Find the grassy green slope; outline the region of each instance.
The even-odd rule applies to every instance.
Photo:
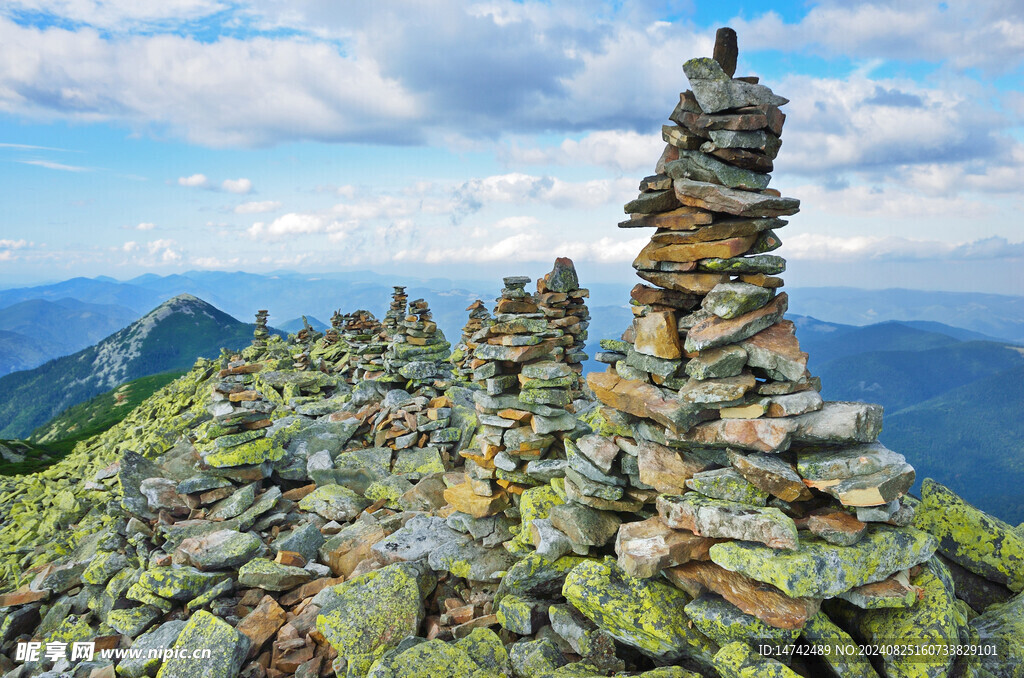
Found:
[[[936,397],[901,410],[887,413],[881,439],[889,447],[904,454],[917,471],[918,478],[933,477],[952,488],[977,507],[1013,524],[1024,522],[1024,418],[1020,415],[1024,407],[1024,366],[1020,366],[950,390]]]

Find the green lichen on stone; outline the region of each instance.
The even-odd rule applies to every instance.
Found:
[[[147,570],[140,575],[138,584],[164,599],[180,601],[184,602],[192,599],[216,584],[230,576],[228,573],[203,572],[191,567],[158,567]]]
[[[579,556],[563,556],[553,561],[533,551],[514,564],[503,577],[494,597],[495,605],[499,604],[505,595],[514,595],[526,598],[548,599],[559,596],[563,588],[566,577],[575,567],[591,559]]]
[[[205,454],[203,458],[204,462],[213,468],[222,468],[254,464],[260,464],[267,461],[276,461],[282,458],[285,452],[283,448],[274,445],[273,440],[266,438],[256,440],[226,449],[215,449]]]
[[[993,604],[980,615],[970,622],[971,643],[989,645],[994,647],[993,653],[971,658],[966,664],[976,671],[989,671],[993,675],[1002,675],[999,671],[1011,666],[1024,670],[1024,645],[1021,641],[1024,637],[1024,592],[1003,603]]]
[[[798,674],[776,660],[764,657],[744,642],[734,642],[721,648],[714,657],[714,666],[721,678],[800,678]]]
[[[468,654],[473,661],[483,669],[496,671],[506,675],[512,672],[508,653],[499,636],[489,628],[475,628],[470,634],[454,643],[455,647]]]
[[[415,635],[424,617],[424,610],[420,583],[410,568],[395,564],[359,576],[332,588],[334,596],[330,606],[319,614],[316,621],[317,629],[341,657],[356,665],[367,667],[382,654],[408,636]]]
[[[811,535],[802,535],[798,549],[782,551],[751,542],[734,541],[716,544],[710,548],[711,560],[726,569],[775,586],[791,597],[829,598],[861,585],[882,580],[901,570],[908,569],[929,559],[936,549],[935,539],[926,533],[912,528],[898,528],[881,524],[872,524],[857,544],[850,546],[837,546]]]
[[[116,574],[127,567],[128,561],[127,557],[120,553],[103,551],[96,553],[91,562],[82,574],[82,581],[87,584],[98,585],[105,585]]]
[[[564,493],[562,497],[550,484],[526,489],[520,496],[520,508],[521,530],[515,539],[522,544],[529,544],[531,537],[529,531],[529,527],[533,520],[540,518],[548,518],[551,508],[565,503]]]
[[[367,678],[438,678],[442,676],[465,676],[469,678],[499,678],[502,674],[482,667],[469,656],[466,652],[455,645],[437,639],[417,644],[398,655],[377,661],[367,674]]]
[[[932,559],[928,564],[910,583],[924,590],[924,597],[911,607],[869,610],[858,616],[858,627],[863,637],[869,642],[877,644],[897,643],[930,647],[947,646],[951,652],[927,656],[888,655],[884,659],[886,675],[890,678],[922,678],[947,674],[953,663],[956,647],[960,642],[968,620],[962,603],[955,596],[950,577],[944,565],[936,559]]]
[[[858,645],[851,636],[838,626],[824,613],[824,612],[819,611],[806,623],[801,631],[801,636],[807,644],[819,648],[829,647],[827,651],[817,655],[831,667],[835,675],[845,678],[879,678],[867,657],[856,655]]]
[[[107,614],[106,623],[120,633],[132,638],[140,634],[151,626],[161,617],[162,613],[160,609],[146,604],[138,607],[112,610]]]
[[[325,519],[346,522],[354,518],[371,503],[345,486],[339,485],[326,485],[317,488],[299,502],[299,508],[309,512],[317,513]]]
[[[505,629],[520,635],[529,635],[535,633],[538,629],[534,623],[537,616],[535,612],[540,604],[538,601],[524,598],[514,595],[504,595],[496,607],[497,622]]]
[[[691,479],[687,480],[688,487],[705,496],[716,499],[725,500],[762,507],[766,505],[769,496],[767,492],[755,486],[748,481],[733,468],[722,468],[695,474]]]
[[[568,573],[562,591],[566,599],[600,628],[618,641],[635,648],[644,654],[661,661],[675,663],[687,657],[704,666],[709,666],[717,646],[700,632],[690,627],[684,608],[691,600],[685,593],[667,584],[650,579],[637,579],[626,574],[612,558],[601,561],[587,561],[576,566]]]
[[[800,634],[799,629],[781,629],[770,626],[756,617],[744,613],[731,603],[715,595],[704,594],[686,605],[685,612],[698,630],[721,647],[737,641],[745,643],[755,650],[762,645],[769,645],[779,647],[794,643]]]
[[[233,678],[238,675],[251,643],[248,638],[217,617],[205,611],[198,611],[193,614],[182,629],[174,645],[177,652],[163,663],[156,678]],[[207,649],[211,651],[211,656],[201,661],[194,659],[192,652]]]
[[[938,541],[938,548],[941,553],[968,570],[1017,592],[1024,590],[1024,537],[1011,526],[973,507],[947,488],[931,479],[925,479],[922,484],[921,501],[916,508],[913,525],[933,535]]]
[[[262,558],[254,558],[240,567],[238,571],[238,581],[240,586],[247,587],[255,587],[270,591],[283,591],[291,589],[308,582],[315,576],[311,571],[298,567],[286,565]]]

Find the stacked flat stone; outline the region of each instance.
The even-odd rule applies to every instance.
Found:
[[[469,317],[463,329],[460,340],[453,351],[451,358],[454,368],[456,377],[461,381],[466,382],[472,381],[472,369],[470,365],[473,352],[478,345],[471,338],[483,328],[492,322],[491,316],[483,301],[478,299],[465,309],[469,313]]]
[[[553,270],[537,281],[537,293],[536,298],[538,306],[548,321],[550,327],[562,330],[573,341],[564,346],[564,360],[576,374],[582,375],[582,364],[588,357],[584,350],[590,315],[585,300],[589,295],[589,290],[580,287],[577,274],[572,259],[561,257],[556,259]],[[579,395],[580,391],[577,384],[573,389],[574,397]]]
[[[266,348],[269,333],[267,325],[268,314],[268,310],[258,310],[256,316],[253,341],[252,345],[259,348]]]
[[[266,398],[259,387],[257,374],[265,367],[263,363],[232,359],[218,373],[219,381],[214,385],[207,411],[213,418],[196,446],[204,465],[216,469],[225,469],[252,464],[261,464],[270,460],[271,452],[266,437],[266,431],[272,424],[271,414],[277,405]]]
[[[495,307],[493,323],[479,330],[470,340],[477,344],[471,363],[474,381],[481,387],[474,395],[478,417],[477,448],[460,452],[466,459],[466,482],[449,489],[445,496],[457,510],[477,518],[498,514],[510,505],[510,495],[520,494],[525,488],[547,482],[547,476],[540,481],[527,472],[530,463],[542,460],[552,449],[561,450],[561,436],[577,427],[575,417],[566,409],[571,403],[571,386],[577,382],[577,375],[565,361],[565,346],[573,341],[563,330],[550,327],[533,296],[524,289],[531,278],[514,276],[504,278],[504,287]]]
[[[403,320],[406,315],[407,305],[407,297],[404,286],[393,286],[393,292],[390,306],[384,317],[383,326],[389,339],[395,333],[398,328],[399,323]]]
[[[358,310],[345,316],[342,337],[348,348],[348,365],[344,371],[350,383],[355,384],[364,379],[370,380],[378,378],[384,371],[383,355],[387,347],[386,335],[381,324],[369,310]]]
[[[565,495],[590,509],[556,507],[545,530],[536,530],[538,548],[560,541],[559,527],[573,550],[614,542],[620,568],[633,577],[650,578],[661,573],[695,598],[686,607],[701,655],[738,638],[753,644],[766,635],[777,644],[793,643],[827,598],[840,598],[862,608],[909,607],[917,601],[912,569],[930,559],[937,545],[933,537],[907,526],[913,514],[900,500],[914,482],[914,471],[904,458],[878,442],[883,408],[865,403],[823,402],[786,313],[787,295],[778,291],[785,262],[767,253],[780,245],[774,232],[799,204],[766,187],[784,117],[777,107],[787,102],[751,78],[732,78],[715,59],[694,59],[683,65],[693,90],[684,92],[663,137],[669,142],[653,176],[643,180],[639,197],[624,207],[633,216],[620,227],[655,227],[656,232],[633,264],[639,276],[654,286],[639,284],[632,291],[634,322],[621,341],[604,341],[598,359],[610,365],[607,372],[590,374],[587,381],[604,407],[593,423],[596,432],[567,447]],[[636,522],[642,505],[656,509],[656,515]],[[579,524],[602,527],[582,536]],[[631,512],[618,531],[608,528]]]
[[[378,382],[389,383],[412,390],[426,386],[443,390],[452,377],[451,365],[448,361],[451,346],[433,320],[428,303],[422,298],[409,303],[409,314],[401,320],[392,336],[384,357],[385,374],[377,378]]]

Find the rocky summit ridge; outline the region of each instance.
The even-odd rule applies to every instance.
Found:
[[[656,229],[633,263],[642,282],[631,291],[634,320],[620,340],[603,341],[597,356],[609,369],[582,377],[588,322],[587,295],[570,260],[562,259],[529,292],[530,278],[509,276],[492,310],[475,301],[454,352],[422,299],[410,301],[398,286],[383,322],[367,311],[337,312],[322,334],[307,323],[287,339],[271,335],[260,310],[251,347],[197,363],[106,432],[79,444],[69,456],[38,474],[0,480],[0,673],[9,678],[370,676],[579,677],[630,675],[652,678],[739,677],[1020,676],[1024,670],[1024,534],[963,502],[949,489],[925,479],[920,499],[908,496],[915,472],[902,455],[878,443],[883,411],[874,404],[823,401],[786,313],[777,231],[800,204],[768,188],[784,122],[783,99],[753,78],[735,77],[736,34],[723,28],[712,59],[693,59],[682,66],[690,84],[662,132],[667,146],[620,227]],[[154,656],[104,657],[111,649],[153,650]],[[97,654],[73,659],[68,647],[90,641]]]

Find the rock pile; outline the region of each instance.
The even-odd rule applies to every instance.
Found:
[[[580,287],[578,278],[573,262],[565,257],[556,259],[553,270],[537,281],[537,305],[548,321],[550,327],[561,329],[572,341],[564,345],[564,360],[576,374],[582,374],[582,364],[588,357],[585,351],[585,344],[590,317],[585,300],[589,295],[589,290]],[[572,390],[574,398],[579,396],[580,390],[577,384]]]
[[[398,325],[406,317],[407,303],[407,297],[404,286],[394,286],[391,303],[383,322],[383,327],[389,338],[395,334],[398,329]]]
[[[369,310],[357,310],[345,316],[342,337],[348,350],[346,364],[342,370],[352,385],[364,380],[373,380],[384,374],[384,353],[388,346],[386,334],[381,324]]]
[[[504,511],[511,503],[510,495],[519,494],[527,487],[545,483],[551,475],[547,467],[560,463],[542,461],[552,446],[561,447],[560,439],[576,428],[576,420],[569,408],[572,399],[570,390],[577,382],[577,376],[566,361],[565,346],[576,343],[572,336],[552,327],[533,296],[524,289],[530,281],[528,277],[514,276],[504,278],[504,286],[495,308],[493,322],[479,330],[469,340],[477,344],[470,363],[474,380],[482,389],[474,393],[479,422],[476,441],[479,448],[461,453],[466,459],[466,482],[448,490],[445,495],[456,509],[475,518],[484,518]]]
[[[483,328],[492,322],[491,316],[483,301],[478,299],[465,309],[470,314],[463,330],[460,340],[453,351],[451,357],[456,377],[465,382],[472,382],[472,369],[470,365],[473,353],[478,345],[472,341],[472,337]]]
[[[378,381],[400,386],[404,384],[411,391],[426,385],[433,386],[437,381],[437,388],[443,391],[452,375],[449,360],[451,346],[433,320],[429,305],[422,298],[409,303],[409,314],[399,321],[389,343],[383,360],[385,371]]]
[[[267,338],[270,334],[267,328],[268,310],[258,310],[256,315],[253,344],[252,345],[258,348],[264,348],[267,343]]]

